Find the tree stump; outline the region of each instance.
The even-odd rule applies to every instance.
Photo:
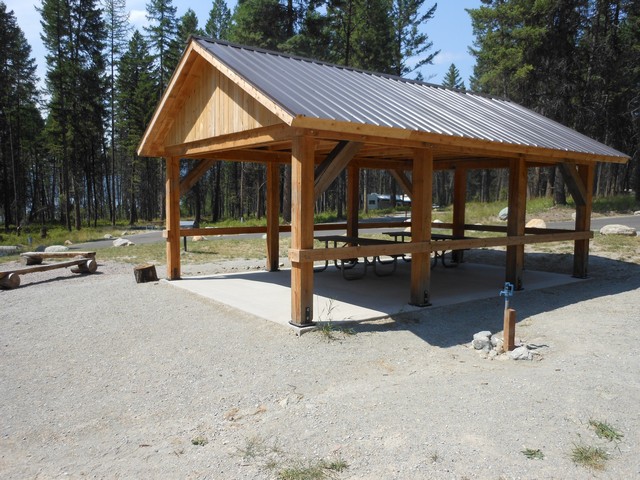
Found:
[[[139,266],[134,267],[134,275],[137,283],[142,283],[158,281],[156,270],[154,265],[149,264],[137,265]]]

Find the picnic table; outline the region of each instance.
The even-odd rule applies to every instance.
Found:
[[[390,259],[382,259],[381,256],[373,256],[371,260],[367,257],[363,257],[363,270],[359,273],[354,273],[351,271],[359,262],[359,258],[347,259],[345,260],[337,259],[333,261],[335,266],[342,272],[343,277],[347,280],[354,280],[363,278],[366,275],[368,267],[373,267],[374,273],[378,276],[388,276],[395,272],[397,265],[397,258],[403,255],[389,255]],[[334,249],[343,246],[385,245],[399,243],[391,240],[375,239],[364,237],[359,237],[339,235],[327,235],[325,236],[314,236],[315,239],[324,243],[325,248],[330,248],[331,243]],[[325,260],[324,265],[313,270],[319,272],[326,270],[329,265],[329,260]],[[391,269],[380,269],[381,265],[391,265]]]
[[[452,252],[452,261],[447,264],[445,254],[449,251],[445,250],[440,250],[434,249],[433,252],[434,255],[431,268],[437,267],[438,259],[444,268],[452,268],[457,267],[460,262],[459,257],[455,253],[457,252]],[[383,234],[393,237],[397,243],[399,237],[401,242],[405,242],[407,238],[411,238],[411,231],[404,230],[400,231],[391,231],[383,232]],[[440,241],[465,239],[470,237],[459,236],[448,234],[431,233],[431,240],[436,242]],[[404,260],[409,262],[410,258],[403,257]]]

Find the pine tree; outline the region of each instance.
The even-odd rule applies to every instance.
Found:
[[[110,171],[105,176],[110,220],[115,226],[116,218],[116,201],[115,197],[116,169],[115,120],[116,119],[115,104],[116,90],[115,92],[116,71],[117,65],[126,45],[126,41],[130,28],[128,21],[130,16],[126,11],[126,0],[103,0],[103,9],[107,31],[107,64],[109,69],[108,90],[109,100],[110,136]]]
[[[227,39],[229,35],[229,31],[231,26],[231,12],[225,0],[213,0],[212,8],[211,8],[208,19],[205,26],[205,35],[211,38],[218,39]]]
[[[152,220],[155,212],[155,202],[154,181],[142,182],[146,169],[153,168],[155,160],[141,159],[137,154],[137,147],[140,141],[153,112],[156,92],[153,58],[149,54],[149,46],[140,32],[135,31],[129,43],[127,51],[123,55],[119,64],[119,75],[117,81],[117,129],[118,143],[126,160],[122,175],[126,180],[122,186],[124,193],[123,202],[131,224],[137,223],[139,215],[139,203],[145,219]]]
[[[460,76],[460,73],[456,66],[452,63],[449,68],[443,80],[442,85],[443,86],[460,90],[466,90],[464,83]]]
[[[4,225],[7,229],[12,222],[19,226],[26,214],[27,203],[34,203],[33,191],[28,199],[28,177],[30,169],[27,143],[30,138],[34,141],[42,122],[36,104],[38,100],[35,71],[35,62],[31,55],[31,48],[18,24],[13,11],[7,11],[5,3],[0,2],[0,43],[3,47],[0,51],[0,168],[2,192],[0,207],[4,214]]]
[[[176,7],[173,5],[172,0],[150,0],[147,6],[147,18],[152,25],[143,27],[148,34],[147,41],[153,50],[156,64],[156,74],[158,85],[158,91],[157,98],[159,99],[166,88],[170,77],[175,67],[176,58],[171,58],[171,47],[176,38],[177,34]]]
[[[424,29],[428,21],[436,15],[437,4],[430,6],[424,14],[420,14],[426,0],[392,0],[391,12],[390,16],[393,20],[393,73],[399,76],[404,76],[426,65],[431,64],[439,52],[427,53],[432,49],[433,45]],[[409,65],[408,61],[415,58],[419,59],[413,65]]]
[[[287,12],[285,7],[276,0],[240,0],[237,5],[232,17],[232,23],[229,33],[230,40],[240,44],[272,50],[278,50],[280,45],[288,39],[287,32]]]

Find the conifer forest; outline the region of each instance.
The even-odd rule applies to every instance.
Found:
[[[191,8],[179,17],[172,0],[147,0],[145,28],[133,30],[125,0],[41,0],[37,9],[46,56],[46,77],[38,79],[32,50],[13,12],[0,0],[0,157],[0,216],[5,230],[21,225],[63,224],[68,230],[101,224],[161,222],[164,217],[164,160],[139,157],[135,151],[189,39],[194,34],[387,74],[428,81],[428,70],[443,45],[434,45],[429,36],[430,25],[438,21],[438,4],[417,0],[241,0],[231,9],[224,0],[212,0],[208,18],[198,18]],[[482,0],[481,7],[467,10],[475,39],[469,47],[476,62],[472,78],[464,80],[453,63],[444,79],[444,86],[508,98],[631,156],[630,163],[598,165],[593,188],[596,196],[640,193],[640,0]],[[264,216],[265,165],[218,161],[182,200],[182,214],[200,223]],[[507,171],[471,171],[467,192],[469,200],[494,201],[506,197]],[[562,175],[550,166],[529,170],[528,194],[533,197],[551,196],[557,204],[568,202]],[[402,191],[387,172],[364,170],[360,183],[366,191],[393,195]],[[317,204],[317,210],[344,213],[346,186],[340,176]],[[445,205],[451,202],[452,174],[439,170],[434,176],[434,204]],[[283,188],[289,179],[286,167],[280,169]],[[281,203],[285,221],[288,217],[286,197]]]

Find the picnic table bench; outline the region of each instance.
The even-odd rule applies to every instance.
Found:
[[[352,269],[360,262],[357,258],[342,260],[334,260],[335,267],[340,269],[345,280],[356,280],[364,277],[369,266],[373,267],[374,273],[378,276],[388,276],[395,272],[397,265],[397,258],[403,255],[389,255],[390,259],[384,260],[379,256],[374,256],[371,261],[368,257],[364,257],[363,268],[362,272],[358,273],[348,272]],[[315,236],[314,238],[319,241],[324,242],[325,248],[330,248],[330,244],[333,244],[333,248],[337,248],[343,246],[385,245],[399,243],[389,240],[377,239],[339,235],[328,235],[326,236]],[[329,265],[329,260],[325,260],[325,264],[313,270],[319,272],[326,270]],[[393,267],[389,270],[381,270],[379,265],[390,265]]]
[[[96,252],[26,252],[21,254],[22,260],[29,266],[13,270],[0,272],[0,287],[7,289],[17,288],[20,284],[20,275],[31,273],[71,267],[72,273],[94,273],[97,269],[97,263],[95,259]],[[42,263],[44,259],[61,259],[69,258],[71,260],[58,261],[46,264]]]

